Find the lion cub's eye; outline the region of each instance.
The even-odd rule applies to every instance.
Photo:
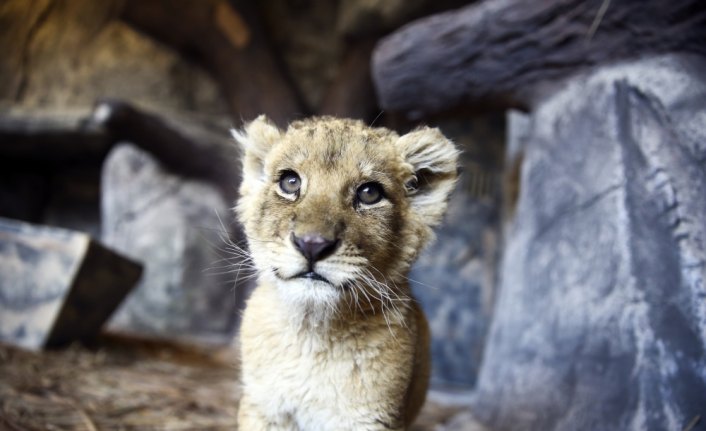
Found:
[[[371,205],[381,201],[384,196],[382,186],[378,183],[373,182],[369,182],[362,185],[357,189],[356,196],[358,202],[367,205]]]
[[[279,184],[281,191],[287,194],[294,194],[298,193],[301,187],[301,180],[297,173],[293,171],[288,170],[283,172],[280,177]]]

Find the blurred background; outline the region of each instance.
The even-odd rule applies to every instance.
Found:
[[[551,0],[531,3],[519,0],[263,0],[0,0],[0,428],[14,430],[208,430],[235,429],[238,396],[236,351],[239,314],[253,282],[240,248],[245,245],[232,211],[239,181],[239,156],[228,130],[264,113],[280,125],[311,115],[338,115],[405,132],[421,124],[437,126],[462,149],[461,178],[436,239],[413,268],[410,280],[432,328],[432,390],[415,430],[706,430],[706,165],[706,4],[697,0]]]

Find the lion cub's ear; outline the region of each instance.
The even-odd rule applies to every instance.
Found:
[[[273,146],[281,139],[282,133],[280,129],[275,125],[264,115],[261,115],[249,123],[241,130],[232,129],[231,134],[240,145],[242,150],[242,167],[243,183],[256,186],[265,180],[264,163],[265,158]]]
[[[457,165],[459,153],[451,142],[438,129],[425,127],[411,132],[398,138],[396,143],[402,157],[412,168],[413,173],[406,181],[407,192],[411,199],[413,211],[428,225],[434,225],[439,222],[446,208],[448,198],[454,187],[457,176]]]

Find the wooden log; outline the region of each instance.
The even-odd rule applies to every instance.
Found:
[[[100,164],[115,143],[121,141],[129,141],[151,153],[169,170],[185,177],[206,180],[218,186],[225,198],[231,201],[235,200],[239,177],[237,147],[231,142],[227,129],[213,131],[204,127],[197,121],[175,116],[161,116],[138,109],[123,101],[106,99],[98,102],[92,114],[85,111],[68,114],[42,114],[30,113],[0,116],[0,167],[9,164],[13,166],[38,164],[55,167],[62,167],[67,163]]]
[[[0,115],[0,164],[11,163],[15,166],[19,163],[35,163],[57,165],[100,161],[106,155],[110,148],[110,140],[107,132],[98,125],[88,124],[86,111],[79,113],[43,113],[37,112],[18,114]]]
[[[302,103],[274,58],[251,2],[219,0],[126,0],[120,16],[122,20],[139,30],[170,46],[203,65],[218,81],[235,119],[249,120],[263,113],[282,126],[288,122],[305,114]]]
[[[0,342],[12,344],[24,348],[34,350],[50,347],[59,347],[76,340],[88,340],[96,336],[104,323],[139,279],[142,271],[141,265],[106,248],[83,233],[61,229],[37,226],[11,220],[0,218],[0,313]]]
[[[526,109],[558,80],[591,66],[623,59],[637,58],[649,53],[688,52],[706,55],[706,2],[695,0],[615,0],[553,0],[540,2],[519,0],[488,0],[457,10],[423,19],[383,39],[373,53],[373,77],[381,108],[421,116],[466,105],[489,105],[502,108],[512,107]]]
[[[160,116],[138,109],[127,103],[116,100],[102,100],[96,106],[92,120],[108,130],[114,142],[129,141],[153,155],[169,170],[185,177],[206,180],[217,186],[225,198],[231,202],[235,200],[239,175],[237,146],[231,141],[227,129],[222,134],[202,128],[196,122],[169,116]]]

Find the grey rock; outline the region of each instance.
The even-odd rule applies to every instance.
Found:
[[[446,135],[451,137],[463,151],[460,161],[462,174],[451,198],[444,222],[436,231],[436,238],[420,256],[410,274],[412,288],[426,314],[431,329],[432,383],[437,387],[449,386],[471,388],[475,383],[491,318],[500,233],[499,210],[500,205],[499,176],[493,166],[502,166],[502,152],[493,149],[502,148],[503,134],[487,124],[496,124],[495,118],[482,118],[477,120],[459,119],[439,124]]]
[[[605,67],[569,81],[561,90],[541,103],[531,115],[524,135],[521,189],[515,218],[508,227],[498,299],[481,370],[473,412],[494,430],[682,430],[698,415],[704,416],[706,401],[706,190],[706,61],[701,57],[672,55]],[[702,422],[694,430],[706,427]]]
[[[0,217],[0,341],[33,350],[64,345],[76,340],[87,340],[97,335],[103,324],[139,279],[142,266],[100,245],[83,233],[62,229],[33,225]]]
[[[451,200],[445,223],[437,232],[437,238],[420,257],[410,274],[413,290],[427,316],[432,334],[431,346],[432,356],[432,380],[435,385],[473,386],[482,356],[486,333],[490,322],[492,289],[493,281],[491,277],[497,236],[497,208],[491,203],[479,201],[470,195],[467,190],[456,190]]]
[[[184,179],[168,172],[150,155],[130,144],[118,144],[110,153],[105,163],[102,182],[103,192],[102,198],[103,238],[105,242],[128,255],[146,262],[145,274],[139,285],[111,320],[110,329],[166,338],[221,343],[229,342],[236,327],[238,300],[234,283],[237,273],[223,274],[234,269],[223,258],[222,252],[226,247],[226,229],[220,220],[231,220],[229,205],[212,184]]]

